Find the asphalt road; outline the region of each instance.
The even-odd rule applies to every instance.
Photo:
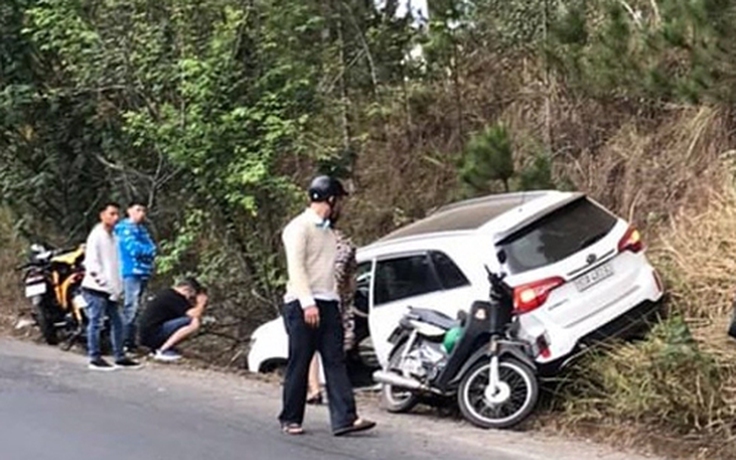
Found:
[[[527,433],[502,432],[478,430],[462,422],[423,415],[390,415],[375,407],[375,401],[359,398],[361,412],[380,422],[374,431],[337,439],[330,435],[326,407],[309,407],[305,427],[309,433],[298,437],[281,434],[276,419],[279,407],[279,386],[275,384],[212,371],[187,369],[182,366],[147,362],[145,368],[104,373],[87,370],[84,356],[50,347],[0,338],[0,460],[70,460],[74,459],[103,460],[228,460],[295,459],[314,460],[351,459],[425,459],[429,458],[514,460],[529,459],[637,459],[633,455],[604,450],[585,443],[543,438]]]

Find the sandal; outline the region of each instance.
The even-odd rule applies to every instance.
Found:
[[[307,398],[306,403],[312,405],[321,405],[323,402],[322,393],[318,393],[315,395]]]
[[[304,433],[304,431],[301,425],[297,423],[285,423],[281,425],[282,432],[286,434],[293,435],[300,435]]]
[[[376,426],[375,422],[359,418],[354,421],[352,425],[338,429],[333,431],[333,436],[341,436],[350,433],[368,430]]]

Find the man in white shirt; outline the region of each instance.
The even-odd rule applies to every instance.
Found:
[[[126,357],[123,350],[123,326],[119,303],[123,292],[122,281],[119,270],[119,258],[116,239],[112,231],[119,218],[120,206],[115,203],[106,203],[100,209],[99,217],[100,221],[89,234],[85,248],[85,274],[82,284],[83,295],[87,303],[86,312],[88,321],[87,332],[87,343],[90,369],[108,371],[117,368],[133,368],[141,365]],[[105,314],[109,317],[111,328],[111,335],[115,364],[111,364],[102,358],[100,347],[100,327]]]
[[[339,181],[328,176],[321,176],[314,179],[309,188],[310,206],[286,226],[282,236],[287,258],[288,278],[283,315],[289,338],[289,355],[283,390],[283,407],[279,417],[283,432],[289,434],[303,434],[302,424],[305,410],[309,366],[315,351],[319,351],[325,373],[332,432],[337,436],[373,428],[376,423],[358,417],[352,388],[347,372],[343,347],[344,335],[335,275],[335,260],[337,252],[337,242],[329,220],[339,218],[341,201],[347,194]]]

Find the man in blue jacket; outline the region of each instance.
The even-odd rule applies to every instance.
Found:
[[[146,288],[151,275],[156,254],[156,247],[146,227],[143,223],[146,213],[146,204],[139,200],[133,200],[127,210],[128,217],[117,224],[115,231],[118,241],[124,292],[123,320],[124,326],[124,345],[129,350],[134,350],[136,346],[136,321],[141,299]]]

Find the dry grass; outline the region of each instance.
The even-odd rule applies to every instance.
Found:
[[[720,179],[721,170],[719,158],[729,146],[727,118],[720,110],[708,107],[680,108],[666,111],[654,127],[651,122],[632,120],[618,128],[597,152],[585,155],[571,156],[571,162],[566,172],[581,189],[586,190],[625,217],[641,226],[658,230],[657,225],[674,217],[682,216],[684,212],[698,212],[706,206],[715,181]]]
[[[724,391],[733,364],[720,363],[691,336],[686,324],[679,316],[656,326],[648,339],[640,343],[617,346],[588,356],[578,364],[561,388],[562,397],[557,400],[565,414],[564,423],[570,426],[596,424],[606,427],[611,424],[621,424],[639,427],[643,434],[647,429],[656,428],[660,436],[669,435],[676,441],[686,441],[699,447],[710,444],[711,440],[718,439],[724,459],[736,449],[731,428],[734,418],[733,407]]]
[[[667,273],[674,301],[680,310],[693,319],[695,326],[700,327],[718,321],[725,321],[730,314],[736,279],[736,238],[734,231],[736,224],[736,194],[730,183],[724,183],[721,190],[712,190],[708,195],[709,203],[705,211],[697,214],[681,212],[666,229],[659,243],[653,248],[652,256],[658,265]]]
[[[690,216],[684,213],[673,221],[654,252],[654,259],[668,276],[675,306],[686,318],[698,348],[712,360],[717,371],[719,393],[725,404],[716,421],[731,429],[736,428],[736,342],[726,334],[733,314],[734,288],[736,284],[736,239],[733,232],[736,227],[736,193],[730,173],[733,169],[728,157],[722,167],[722,182],[708,196],[708,205],[704,212]],[[736,434],[732,432],[729,440],[736,456]]]
[[[736,458],[736,344],[726,333],[732,312],[731,305],[734,295],[736,259],[736,195],[729,172],[731,168],[726,157],[699,172],[711,180],[691,182],[689,188],[683,186],[685,196],[697,189],[699,199],[679,201],[669,219],[650,229],[650,235],[659,237],[652,243],[648,256],[665,277],[670,295],[671,318],[655,327],[648,339],[640,343],[615,346],[585,358],[560,387],[562,394],[557,400],[565,415],[562,423],[568,427],[589,431],[592,424],[610,435],[611,423],[631,428],[614,430],[631,441],[655,445],[672,456],[674,446],[684,458]],[[666,178],[675,183],[686,178],[687,173],[676,175]],[[651,429],[656,429],[659,435],[652,438]]]

